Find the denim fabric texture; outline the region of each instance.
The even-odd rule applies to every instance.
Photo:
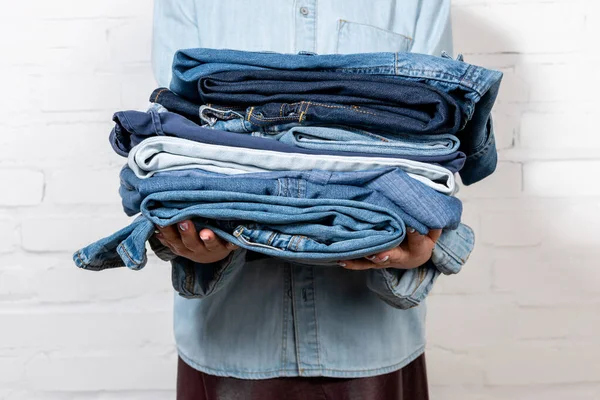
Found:
[[[146,113],[135,111],[124,111],[115,113],[113,117],[115,124],[110,136],[110,143],[118,154],[126,156],[132,148],[146,138],[154,136],[169,136],[187,139],[202,143],[269,150],[290,153],[360,157],[380,157],[401,158],[427,163],[437,164],[454,172],[460,171],[465,162],[465,154],[459,151],[427,153],[418,149],[407,154],[399,154],[393,151],[383,151],[377,136],[370,136],[371,142],[364,141],[360,150],[351,146],[338,145],[331,149],[317,146],[297,146],[282,139],[279,144],[259,139],[277,139],[277,136],[265,135],[239,135],[225,131],[208,129],[198,125],[180,115],[166,111],[161,112],[152,106]],[[345,135],[344,131],[338,131],[336,135]],[[259,136],[257,137],[239,137],[241,136]],[[424,144],[418,148],[425,148],[426,144]]]
[[[132,269],[142,268],[146,261],[145,244],[153,232],[152,225],[168,226],[186,219],[194,219],[199,228],[209,227],[223,238],[244,248],[279,258],[307,260],[330,261],[363,257],[398,245],[404,238],[407,225],[424,234],[431,229],[456,229],[459,223],[463,205],[457,198],[437,193],[397,168],[340,173],[324,171],[297,172],[293,171],[226,176],[207,174],[200,179],[198,171],[191,176],[156,176],[150,179],[139,179],[127,166],[121,170],[120,194],[126,214],[131,216],[140,212],[149,220],[119,232],[109,239],[104,239],[78,252],[91,260],[94,249],[100,248],[105,250],[112,246],[115,254],[124,255],[123,262]],[[103,255],[98,261],[113,264],[116,257]],[[105,269],[90,260],[91,269]]]
[[[186,49],[176,52],[173,65],[173,77],[170,87],[174,92],[192,101],[201,102],[197,87],[200,79],[222,72],[255,70],[333,72],[364,75],[382,75],[408,81],[424,83],[451,95],[459,105],[464,117],[457,135],[461,143],[461,149],[467,156],[465,167],[460,173],[463,183],[468,185],[484,179],[494,171],[497,163],[497,157],[491,117],[491,110],[499,89],[502,73],[465,63],[461,60],[452,60],[449,56],[437,57],[423,54],[403,53],[331,54],[320,55],[282,54],[267,52],[248,52],[232,50]],[[286,130],[302,122],[301,115],[312,108],[307,101],[288,106],[284,113],[291,113],[290,120],[284,119],[278,125],[267,119],[277,117],[282,111],[282,105],[268,104],[249,108],[243,119],[227,121],[214,126],[220,129],[236,131],[254,131],[260,128],[276,131]]]
[[[280,133],[272,134],[260,132],[249,132],[256,136],[272,138],[302,148],[310,148],[320,150],[333,150],[354,152],[392,154],[399,156],[434,156],[451,155],[458,151],[460,143],[457,137],[451,134],[427,135],[420,134],[416,135],[383,132],[338,126],[299,126]],[[154,104],[161,104],[165,110],[175,112],[199,124],[205,122],[200,118],[201,110],[210,110],[210,107],[196,105],[184,99],[165,88],[158,88],[151,94],[150,101]],[[230,109],[229,114],[239,117],[244,110],[236,110]],[[226,110],[217,110],[222,117],[229,111]],[[430,162],[436,161],[422,159],[419,161]],[[357,146],[361,150],[356,150]]]
[[[447,134],[431,135],[393,135],[357,129],[309,126],[307,127],[296,127],[282,133],[277,139],[282,142],[302,148],[319,149],[333,151],[352,151],[369,152],[375,154],[386,154],[400,156],[424,156],[437,157],[453,155],[458,151],[460,143],[456,136]]]
[[[466,261],[474,245],[473,232],[467,225],[461,224],[454,230],[445,230],[434,248],[432,260],[418,268],[404,271],[378,270],[368,276],[367,285],[387,302],[401,309],[408,309],[418,305],[428,294],[440,273],[449,274],[458,273]],[[80,250],[74,254],[74,260],[77,266],[83,269],[98,271],[111,268],[126,267],[136,270],[144,267],[147,260],[146,249],[136,244],[144,238],[151,239],[154,225],[140,215],[133,223],[110,236]],[[173,285],[177,292],[188,298],[202,298],[214,289],[216,282],[211,277],[216,273],[221,273],[213,264],[202,268],[193,268],[194,263],[181,257],[175,257],[180,267],[173,270]],[[247,247],[232,253],[222,264],[228,264],[246,259]],[[313,260],[308,259],[288,260],[295,265],[314,265]],[[335,263],[323,263],[321,265],[336,269]],[[449,253],[447,249],[459,249]],[[440,260],[441,264],[436,264],[435,260]]]
[[[202,77],[198,83],[201,104],[215,104],[250,107],[246,113],[246,120],[258,127],[296,123],[306,125],[325,125],[342,123],[348,126],[391,132],[418,134],[455,134],[463,124],[464,111],[460,109],[460,104],[450,95],[428,84],[399,79],[384,75],[350,74],[330,72],[266,70],[224,72]]]
[[[441,193],[452,195],[458,190],[453,173],[442,167],[405,159],[366,157],[346,157],[291,153],[282,153],[264,150],[206,144],[173,137],[153,137],[145,140],[131,150],[128,159],[128,164],[137,177],[146,179],[158,174],[178,178],[171,172],[184,170],[187,175],[193,174],[193,169],[228,175],[234,175],[255,172],[326,170],[332,172],[351,172],[393,167],[400,168],[412,178]],[[201,173],[198,179],[203,179]]]

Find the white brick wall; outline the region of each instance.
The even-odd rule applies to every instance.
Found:
[[[151,0],[51,1],[12,2],[0,12],[0,72],[7,95],[0,98],[0,187],[0,399],[100,400],[168,399],[174,397],[175,356],[171,327],[170,268],[152,257],[150,266],[137,274],[127,270],[95,274],[75,269],[71,261],[71,251],[122,226],[127,220],[120,211],[115,175],[123,160],[112,153],[107,140],[113,110],[140,107],[154,87],[150,66]],[[595,124],[598,111],[597,36],[600,30],[600,8],[595,0],[454,0],[455,48],[469,61],[504,71],[505,79],[494,114],[501,162],[495,176],[478,185],[460,190],[465,204],[465,219],[477,232],[477,249],[460,275],[440,279],[430,300],[428,361],[433,400],[549,399],[600,399],[600,268],[600,188],[600,136]]]

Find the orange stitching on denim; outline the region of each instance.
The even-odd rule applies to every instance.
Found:
[[[309,240],[308,239],[306,236],[302,235],[297,235],[298,239],[296,243],[295,250],[297,251],[299,250],[299,246],[301,242],[302,238],[303,239]]]
[[[346,109],[351,110],[355,112],[374,116],[378,116],[378,114],[362,110],[357,106],[336,106],[327,104],[310,102],[304,102],[304,101],[299,103],[301,104],[300,109],[302,109],[302,105],[306,105],[305,109],[301,111],[297,122],[304,122],[308,109],[310,105],[314,105],[326,108],[337,109]],[[292,120],[292,117],[261,117],[254,115],[253,119],[260,121],[271,121],[288,120]],[[252,116],[255,107],[251,107],[248,113],[247,120],[248,122]],[[299,104],[297,103],[291,103],[294,104]],[[281,116],[281,110],[280,113]]]
[[[269,237],[267,241],[267,245],[273,246],[272,241],[273,241],[276,234],[276,233],[274,230]]]
[[[303,111],[301,111],[298,122],[301,123],[305,120],[305,117],[309,107],[312,103],[310,101],[308,102],[302,102],[301,104],[301,108],[302,110],[302,106],[305,105],[305,107]]]
[[[377,116],[377,114],[357,109],[360,107],[354,105],[350,106],[335,106],[327,104],[310,102],[307,102],[308,104],[315,105],[327,108],[349,109],[351,109],[354,111],[361,113]]]
[[[153,101],[151,102],[157,102],[159,98],[162,93],[169,90],[170,89],[164,88],[160,90],[156,95]]]
[[[76,255],[82,266],[82,268],[84,268],[88,265],[89,265],[88,263],[84,262],[81,256],[81,252],[79,250],[76,254]]]
[[[294,249],[295,251],[299,251],[298,250],[300,244],[301,238],[302,237],[298,235],[296,236],[295,237],[296,241],[295,239]]]

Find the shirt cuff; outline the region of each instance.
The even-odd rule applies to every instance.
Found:
[[[245,262],[246,250],[241,248],[233,251],[223,260],[214,263],[206,264],[200,264],[183,257],[178,256],[171,260],[172,270],[172,283],[174,288],[182,297],[189,298],[204,298],[217,292],[229,282],[241,269]]]
[[[457,274],[468,259],[474,247],[475,241],[475,236],[473,230],[467,225],[461,223],[456,230],[443,230],[443,231],[434,248],[431,260],[434,266],[442,273],[446,275]]]
[[[408,309],[419,305],[422,301],[430,292],[440,272],[429,260],[427,263],[417,268],[407,270],[390,268],[369,270],[367,276],[367,286],[381,298],[385,302],[396,308],[403,309]]]

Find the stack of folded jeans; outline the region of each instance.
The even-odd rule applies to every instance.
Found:
[[[146,263],[146,241],[151,240],[155,225],[164,226],[191,219],[198,229],[209,228],[224,239],[255,253],[311,265],[330,265],[339,260],[364,257],[399,245],[410,227],[425,235],[430,229],[444,229],[439,243],[444,248],[444,238],[458,228],[469,229],[460,223],[462,204],[456,197],[455,173],[459,173],[464,184],[472,184],[490,175],[497,165],[491,111],[503,74],[449,58],[407,53],[382,53],[343,55],[279,54],[206,49],[192,49],[176,52],[170,89],[159,88],[149,97],[152,104],[146,112],[128,111],[116,112],[110,140],[115,151],[128,159],[120,174],[120,194],[126,215],[141,214],[129,226],[76,252],[73,259],[80,268],[99,270],[121,266],[140,270]]]

